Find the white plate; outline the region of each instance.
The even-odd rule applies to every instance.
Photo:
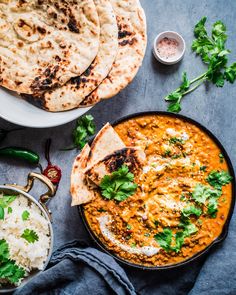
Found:
[[[54,113],[48,112],[34,106],[29,103],[16,95],[13,92],[0,88],[0,117],[10,122],[23,126],[27,127],[40,128],[45,128],[58,126],[72,121],[87,112],[91,107],[82,108],[76,109],[70,111]]]

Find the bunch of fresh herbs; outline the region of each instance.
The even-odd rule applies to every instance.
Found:
[[[85,146],[89,139],[89,137],[95,134],[95,128],[94,119],[92,115],[86,115],[81,117],[77,120],[76,125],[74,129],[72,135],[73,143],[74,144],[70,147],[63,150],[71,150],[77,148],[81,149]]]
[[[196,54],[200,56],[202,60],[208,67],[207,71],[192,80],[189,80],[185,71],[183,74],[182,79],[182,83],[179,88],[172,92],[167,96],[166,95],[165,100],[169,102],[168,111],[175,112],[177,113],[181,111],[181,101],[183,97],[193,91],[202,84],[206,81],[212,82],[214,84],[218,87],[223,87],[226,80],[227,82],[234,83],[236,76],[236,62],[228,66],[228,57],[227,57],[230,52],[231,51],[225,48],[225,44],[227,40],[226,29],[225,25],[220,21],[215,22],[212,27],[211,36],[207,32],[205,25],[207,18],[203,17],[196,25],[194,30],[194,34],[196,38],[192,44],[192,49]]]

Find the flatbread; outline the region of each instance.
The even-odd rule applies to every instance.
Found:
[[[65,84],[70,78],[81,75],[89,66],[97,55],[99,44],[100,29],[98,15],[93,0],[66,0],[62,1],[42,0],[2,0],[0,3],[0,85],[12,90],[23,93],[30,94],[48,90]]]
[[[100,131],[95,138],[90,148],[88,144],[86,144],[82,151],[76,158],[73,165],[71,176],[71,186],[72,206],[88,203],[90,201],[95,197],[95,192],[93,189],[93,185],[89,179],[85,174],[85,172],[88,168],[96,163],[102,159],[106,156],[118,149],[121,149],[125,147],[123,142],[115,131],[108,122]]]
[[[137,175],[142,169],[143,164],[145,160],[145,154],[143,150],[136,148],[129,147],[119,150],[118,150],[113,153],[108,155],[103,159],[96,163],[85,171],[85,175],[97,185],[99,186],[99,185],[101,181],[105,175],[109,175],[113,172],[117,170],[123,165],[125,165],[129,167],[129,171]]]
[[[74,162],[71,175],[71,184],[72,206],[78,205],[90,202],[96,196],[96,186],[98,186],[105,175],[108,175],[117,170],[123,165],[127,165],[130,171],[137,176],[142,169],[146,156],[143,150],[139,148],[127,147],[125,145],[111,125],[108,122],[100,131],[95,138],[90,148],[88,144],[86,144],[82,151],[77,157]]]
[[[87,107],[91,107],[98,103],[99,101],[100,103],[100,98],[94,94],[96,94],[95,92],[93,95],[93,92],[85,98],[80,104],[79,106],[80,108]]]
[[[87,180],[85,176],[84,171],[86,168],[87,164],[87,160],[90,152],[90,148],[88,144],[87,143],[81,152],[76,158],[73,165],[71,176],[71,186],[70,190],[72,198],[72,202],[71,206],[81,205],[90,201],[94,198],[94,192],[89,186]]]
[[[117,150],[118,150],[122,149],[126,147],[124,143],[121,139],[117,133],[109,123],[107,123],[99,132],[93,141],[93,142],[91,146],[91,150],[89,154],[88,159],[87,167],[89,167],[93,165],[100,160]]]
[[[97,102],[102,99],[106,99],[115,95],[129,84],[133,79],[142,63],[143,58],[145,54],[147,41],[146,22],[145,14],[138,0],[110,0],[116,15],[119,32],[118,34],[119,42],[118,54],[111,70],[107,77],[99,86],[95,91],[91,93],[87,99],[91,105],[91,101]],[[87,104],[83,104],[84,107]]]
[[[69,110],[78,107],[83,100],[101,83],[108,74],[116,57],[118,48],[118,29],[115,15],[109,0],[94,0],[97,10],[100,22],[101,31],[100,40],[100,45],[98,54],[93,62],[83,75],[73,78],[61,87],[45,93],[39,97],[35,96],[33,100],[39,100],[42,107],[47,110],[53,112]]]

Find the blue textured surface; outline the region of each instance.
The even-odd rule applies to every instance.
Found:
[[[210,25],[219,18],[227,25],[229,38],[227,45],[232,51],[230,59],[236,60],[236,44],[235,40],[236,28],[235,16],[236,12],[236,1],[230,0],[225,1],[209,0],[196,1],[192,0],[142,0],[146,12],[148,25],[148,46],[143,65],[133,83],[118,95],[111,99],[100,103],[92,109],[91,113],[95,118],[97,130],[108,121],[112,121],[122,116],[139,111],[150,110],[166,110],[166,103],[162,100],[164,96],[179,85],[182,71],[186,70],[191,78],[203,72],[204,66],[199,58],[195,57],[190,48],[193,37],[193,28],[197,21],[204,15],[208,16]],[[140,293],[145,294],[187,294],[193,287],[192,294],[236,294],[236,253],[235,249],[236,239],[236,223],[234,214],[231,222],[229,234],[225,242],[213,250],[204,263],[199,262],[177,271],[152,273],[145,275],[142,271],[126,270],[128,274]],[[65,242],[75,238],[89,239],[82,225],[76,209],[70,207],[69,183],[71,166],[77,151],[67,152],[62,152],[58,150],[70,144],[70,132],[75,122],[54,129],[38,130],[28,129],[9,137],[5,144],[26,146],[37,151],[43,156],[43,143],[47,137],[52,137],[53,141],[52,160],[63,168],[62,182],[55,198],[50,205],[53,212],[54,227],[56,237],[55,246],[59,246]],[[198,121],[210,129],[220,140],[228,152],[235,168],[236,160],[236,148],[234,144],[236,140],[236,112],[235,95],[236,85],[226,84],[223,89],[210,85],[202,86],[184,99],[182,113]],[[166,30],[174,30],[180,33],[186,41],[187,50],[182,62],[174,66],[165,66],[158,63],[154,58],[151,51],[154,38],[160,32]],[[7,183],[16,182],[20,184],[24,183],[28,172],[32,170],[32,167],[22,166],[14,161],[0,162],[0,183]],[[33,193],[36,197],[43,189],[38,184]],[[0,127],[11,127],[12,125],[0,119]]]

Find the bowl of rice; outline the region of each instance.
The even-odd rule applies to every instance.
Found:
[[[14,291],[34,277],[45,269],[51,257],[53,245],[53,231],[48,211],[43,200],[48,200],[47,196],[53,196],[55,193],[55,189],[46,177],[36,173],[30,173],[29,178],[30,183],[25,187],[20,187],[8,185],[0,185],[0,293],[5,293]],[[27,192],[32,188],[34,178],[46,180],[50,194],[44,194],[38,201]]]

